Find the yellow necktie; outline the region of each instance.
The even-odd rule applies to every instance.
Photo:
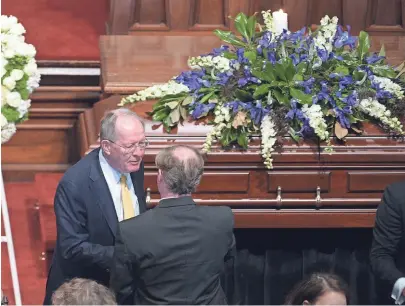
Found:
[[[130,218],[135,217],[135,214],[130,192],[127,185],[127,178],[125,175],[121,175],[120,181],[122,198],[123,210],[123,219],[125,220]]]

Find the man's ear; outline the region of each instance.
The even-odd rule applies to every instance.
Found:
[[[101,147],[104,154],[108,156],[111,154],[111,145],[108,140],[105,140],[101,141]]]

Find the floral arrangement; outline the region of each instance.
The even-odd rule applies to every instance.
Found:
[[[404,65],[394,68],[386,64],[384,45],[378,54],[370,52],[370,42],[368,34],[362,31],[357,38],[350,35],[350,27],[344,28],[338,24],[338,18],[325,16],[315,32],[305,28],[294,33],[287,31],[276,33],[271,13],[262,11],[265,26],[258,24],[256,17],[239,14],[234,20],[238,34],[219,30],[214,31],[226,44],[208,54],[189,58],[188,63],[190,70],[183,72],[165,84],[149,87],[123,99],[119,105],[150,99],[160,99],[153,105],[152,119],[161,122],[169,130],[190,116],[195,120],[205,118],[214,127],[207,136],[203,150],[209,152],[214,141],[219,141],[225,148],[236,144],[246,150],[251,136],[261,134],[261,151],[266,168],[272,168],[272,153],[280,138],[288,134],[297,142],[301,139],[315,139],[326,142],[325,151],[333,152],[331,137],[343,141],[348,133],[362,133],[362,122],[374,121],[394,135],[405,135],[400,119],[405,113],[404,87],[405,83]]]
[[[40,76],[35,59],[36,51],[34,47],[30,44],[25,43],[25,39],[23,35],[26,32],[24,27],[18,21],[16,17],[2,15],[0,20],[1,26],[1,104],[1,144],[5,143],[13,136],[16,131],[16,124],[28,119],[28,110],[30,106],[30,101],[29,97],[33,90],[39,86]]]

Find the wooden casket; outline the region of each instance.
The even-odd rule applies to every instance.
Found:
[[[285,144],[274,153],[274,169],[269,170],[265,168],[260,152],[260,139],[252,138],[248,151],[243,151],[237,148],[226,150],[214,145],[206,160],[204,176],[194,197],[200,205],[226,205],[234,208],[236,227],[241,228],[340,228],[373,227],[375,210],[380,201],[382,192],[387,185],[396,181],[405,180],[405,143],[400,140],[389,139],[377,126],[366,125],[363,136],[349,136],[344,144],[335,144],[333,153],[321,153],[317,143],[305,142],[297,144],[287,137],[283,140]],[[149,206],[158,204],[159,198],[156,182],[157,171],[154,162],[157,152],[164,147],[176,144],[184,144],[202,148],[207,133],[212,127],[202,122],[188,121],[168,134],[159,122],[153,122],[146,113],[151,111],[154,101],[138,102],[130,108],[145,119],[145,132],[150,144],[145,153],[145,187],[147,191]],[[112,96],[97,103],[94,108],[85,112],[82,121],[84,125],[91,123],[85,130],[93,132],[88,136],[86,148],[95,149],[98,145],[98,124],[106,110],[117,108],[121,96]]]
[[[349,136],[345,144],[336,144],[334,154],[320,153],[317,143],[311,142],[296,144],[289,138],[284,138],[284,145],[274,155],[274,170],[265,169],[260,152],[260,140],[253,138],[247,151],[243,152],[236,148],[226,151],[216,145],[208,155],[203,178],[198,190],[194,195],[198,203],[205,205],[230,205],[235,211],[236,228],[312,228],[373,227],[375,210],[380,201],[382,193],[387,184],[405,179],[405,142],[391,139],[376,126],[367,125],[362,136]],[[98,146],[99,123],[106,110],[117,108],[122,97],[153,84],[163,83],[187,68],[187,57],[206,53],[221,44],[216,36],[169,36],[164,34],[156,36],[102,36],[100,41],[102,82],[104,99],[82,114],[79,121],[81,133],[82,154]],[[150,142],[145,154],[145,187],[150,195],[150,205],[155,205],[159,198],[156,185],[156,171],[154,160],[157,152],[163,147],[175,144],[186,144],[201,148],[210,126],[189,121],[167,134],[159,123],[151,122],[146,113],[152,109],[153,101],[146,101],[130,107],[145,119],[146,135]],[[405,37],[373,37],[373,47],[377,49],[384,43],[388,46],[402,45]],[[386,49],[389,60],[393,65],[405,59],[399,48],[390,48]]]

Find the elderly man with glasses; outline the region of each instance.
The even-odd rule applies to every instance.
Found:
[[[143,124],[135,113],[127,109],[122,108],[107,113],[101,122],[100,141],[100,147],[84,157],[66,172],[60,182],[57,189],[54,202],[57,227],[57,242],[51,266],[49,271],[44,304],[50,304],[53,292],[66,281],[73,278],[82,278],[94,280],[104,285],[108,285],[110,275],[110,267],[113,256],[115,237],[119,222],[132,218],[146,211],[146,206],[144,190],[144,175],[143,158],[148,141],[145,137]]]

